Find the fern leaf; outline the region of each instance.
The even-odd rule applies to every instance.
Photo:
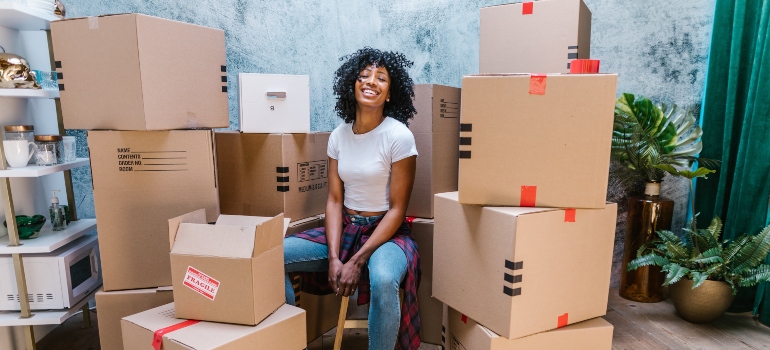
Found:
[[[681,243],[682,243],[681,239],[675,234],[673,232],[666,230],[661,230],[656,232],[659,237],[666,242],[671,242],[676,244]]]
[[[694,258],[692,262],[696,264],[709,264],[720,263],[725,262],[721,256],[721,250],[715,247],[703,252]]]
[[[668,254],[672,259],[679,260],[689,259],[689,254],[688,250],[684,247],[682,243],[676,244],[672,242],[666,242],[666,250]]]
[[[762,283],[770,281],[770,266],[763,264],[754,269],[751,269],[743,274],[742,273],[742,278],[739,284],[742,287],[750,287]]]
[[[757,236],[752,237],[750,241],[739,251],[734,265],[735,267],[733,271],[736,273],[740,273],[757,265],[765,259],[770,251],[770,225],[761,231]]]
[[[664,266],[670,263],[667,258],[654,254],[650,254],[645,256],[637,258],[629,262],[627,266],[627,271],[632,271],[644,266],[656,265],[657,266]]]
[[[703,272],[693,271],[692,274],[693,285],[692,289],[695,289],[706,281],[709,275],[707,272]]]
[[[669,285],[677,282],[681,280],[681,278],[688,274],[690,270],[677,264],[672,263],[666,266],[667,273],[666,278],[663,285]]]
[[[722,227],[723,229],[723,224],[721,220],[718,216],[715,216],[712,220],[710,224],[707,229],[709,231],[716,241],[718,241],[721,235]]]
[[[746,235],[744,234],[732,241],[727,247],[723,256],[726,263],[730,263],[736,256],[741,249],[751,240],[751,236]]]

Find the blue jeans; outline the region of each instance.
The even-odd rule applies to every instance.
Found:
[[[368,261],[368,265],[371,289],[371,300],[369,310],[369,350],[393,350],[397,339],[400,320],[400,310],[399,287],[406,273],[407,267],[407,259],[402,249],[393,242],[386,242],[375,251]],[[328,271],[328,249],[325,245],[294,237],[286,237],[284,241],[285,282],[286,302],[293,306],[295,301],[293,286],[288,276],[288,272],[319,272]],[[362,220],[360,216],[356,219]]]

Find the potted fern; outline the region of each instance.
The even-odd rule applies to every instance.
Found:
[[[642,181],[646,183],[644,195],[629,198],[623,266],[619,291],[621,297],[640,302],[662,302],[664,294],[662,289],[663,275],[657,266],[645,266],[630,272],[625,267],[640,247],[656,238],[655,231],[671,229],[674,202],[660,196],[660,185],[666,173],[673,169],[689,169],[702,149],[700,138],[702,131],[692,113],[673,104],[656,106],[647,98],[638,98],[632,94],[624,93],[616,102],[612,147],[613,177],[624,183],[637,183]],[[705,165],[710,165],[708,160],[698,160]],[[681,176],[674,171],[672,176]]]
[[[733,302],[738,287],[750,287],[770,280],[770,266],[762,263],[770,250],[770,226],[766,227],[757,236],[742,235],[731,242],[722,240],[722,221],[716,216],[707,229],[696,229],[686,228],[684,239],[667,230],[657,231],[657,238],[643,245],[637,252],[637,258],[628,263],[628,270],[634,270],[648,266],[658,266],[666,273],[663,285],[668,285],[675,308],[683,319],[696,323],[709,323],[723,314]]]

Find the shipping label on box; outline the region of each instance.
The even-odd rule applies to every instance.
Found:
[[[171,285],[168,232],[168,219],[202,208],[206,209],[209,221],[215,221],[219,212],[217,184],[214,155],[213,132],[209,130],[177,130],[173,131],[88,131],[88,139],[94,190],[94,202],[99,233],[102,271],[105,291],[158,287]]]
[[[283,239],[287,224],[281,214],[273,218],[259,217],[221,216],[215,225],[208,225],[205,220],[205,210],[200,210],[169,220],[169,239],[171,243],[171,268],[176,308],[176,317],[181,318],[250,325],[256,325],[285,302],[283,263]]]
[[[461,203],[485,205],[569,208],[604,208],[608,182],[617,75],[607,74],[554,75],[501,74],[469,76],[463,78],[459,156],[459,198]]]
[[[123,345],[121,327],[121,319],[125,317],[173,302],[173,294],[169,286],[160,288],[142,289],[109,292],[99,291],[95,294],[96,305],[99,313],[98,322],[99,337],[101,348],[107,350],[123,350]]]
[[[330,133],[324,132],[301,134],[256,134],[232,132],[216,132],[218,174],[220,179],[220,199],[222,213],[233,215],[273,216],[282,213],[293,220],[299,220],[324,213],[328,194],[328,158],[326,154],[328,140]]]
[[[460,110],[460,88],[431,84],[419,84],[414,86],[415,97],[414,104],[417,112],[409,127],[414,136],[418,153],[414,185],[407,210],[405,215],[423,218],[433,218],[434,212],[433,196],[437,193],[457,191],[457,183],[458,165],[457,152],[459,136]]]
[[[229,121],[224,31],[140,14],[121,14],[82,18],[64,19],[52,22],[51,35],[59,86],[64,127],[68,129],[158,130],[228,127]]]
[[[254,73],[239,73],[238,77],[239,81],[240,131],[247,133],[310,133],[310,108],[309,75],[260,74]]]
[[[300,350],[306,348],[304,328],[305,311],[290,305],[282,305],[275,312],[255,326],[249,326],[181,319],[175,318],[175,302],[126,317],[121,320],[124,349],[129,350],[159,349],[170,350],[202,350],[206,349],[235,350],[267,349],[276,350]]]
[[[471,317],[503,337],[514,339],[604,315],[607,306],[615,232],[617,205],[609,202],[604,209],[569,209],[502,207],[486,207],[459,204],[456,192],[436,195],[435,231],[441,234],[434,237],[433,276],[433,296],[439,300]]]
[[[595,318],[554,330],[511,340],[500,336],[487,328],[477,323],[472,319],[455,310],[450,308],[448,316],[451,331],[448,343],[447,349],[452,350],[528,350],[532,349],[545,350],[561,350],[565,349],[578,350],[610,350],[612,346],[612,336],[614,327],[608,322],[601,318]]]
[[[539,1],[499,5],[481,8],[480,16],[479,73],[569,73],[571,61],[575,59],[590,59],[591,13],[582,0],[541,0]]]

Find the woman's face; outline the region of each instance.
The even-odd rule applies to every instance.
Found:
[[[360,106],[377,107],[382,107],[389,98],[390,77],[386,68],[374,65],[370,65],[363,69],[359,74],[359,76],[355,83],[355,96],[356,100]]]

